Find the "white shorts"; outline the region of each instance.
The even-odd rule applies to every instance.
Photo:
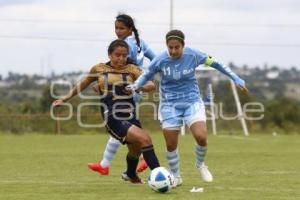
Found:
[[[161,104],[159,110],[159,118],[162,128],[165,129],[179,130],[180,128],[183,124],[183,122],[188,125],[189,128],[193,123],[200,121],[206,122],[206,119],[205,106],[203,102],[196,102],[194,103],[183,103],[171,104],[169,103]]]

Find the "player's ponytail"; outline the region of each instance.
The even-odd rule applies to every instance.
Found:
[[[138,48],[138,53],[142,52],[141,51],[141,49],[139,35],[138,31],[135,26],[133,26],[133,30],[137,44]]]
[[[136,27],[135,26],[134,21],[131,16],[124,14],[120,14],[116,17],[116,21],[118,21],[123,22],[126,27],[131,28],[134,33],[135,38],[137,43],[138,49],[138,53],[142,52],[141,51],[141,44],[138,31]]]

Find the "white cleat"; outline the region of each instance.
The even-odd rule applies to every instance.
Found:
[[[174,183],[172,187],[175,188],[181,185],[182,185],[183,181],[181,177],[182,176],[176,176],[178,177],[174,177]]]
[[[203,180],[203,181],[207,182],[211,182],[213,181],[213,177],[209,170],[208,171],[208,167],[203,163],[199,166],[197,166],[197,170],[198,169],[201,176]]]

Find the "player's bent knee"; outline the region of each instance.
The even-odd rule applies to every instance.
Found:
[[[141,136],[140,142],[142,146],[147,146],[152,144],[152,142],[150,136],[146,134],[144,134],[142,138]]]

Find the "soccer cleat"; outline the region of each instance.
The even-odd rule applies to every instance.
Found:
[[[182,185],[183,181],[181,177],[182,176],[176,176],[178,177],[174,177],[174,183],[172,187],[173,188],[175,188],[181,185]]]
[[[197,170],[198,169],[201,176],[203,180],[203,181],[207,182],[211,182],[213,181],[213,177],[209,170],[208,171],[208,167],[203,163],[201,165],[197,166]]]
[[[142,158],[139,163],[138,167],[137,168],[137,172],[140,173],[147,169],[148,167],[148,166],[145,160]]]
[[[125,171],[123,174],[122,172],[121,178],[126,181],[129,181],[134,184],[143,184],[144,183],[137,175],[134,177],[129,177]]]
[[[103,167],[99,164],[101,163],[88,163],[88,168],[101,174],[102,175],[109,175],[109,167]]]

